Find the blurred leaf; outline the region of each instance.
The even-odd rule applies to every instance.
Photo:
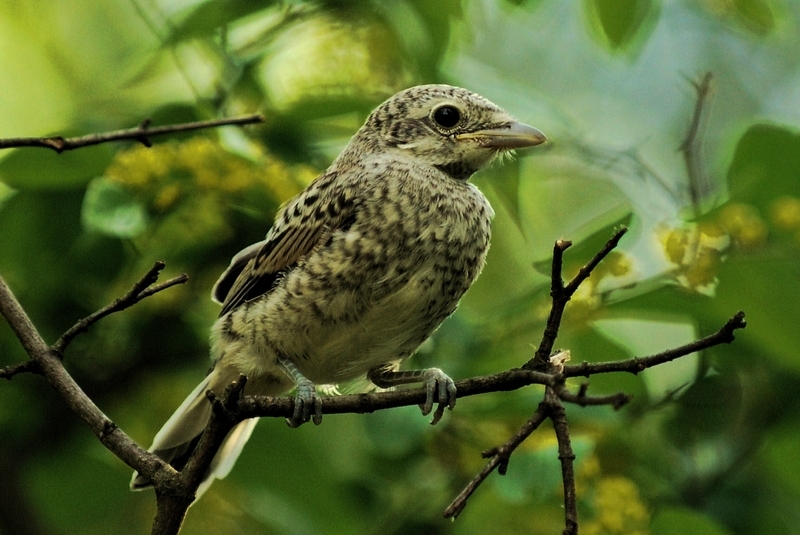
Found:
[[[687,389],[679,398],[677,405],[678,409],[668,427],[670,437],[674,444],[683,446],[716,437],[724,431],[736,425],[741,406],[742,387],[734,374],[705,376]]]
[[[518,450],[510,461],[508,471],[504,477],[492,478],[495,486],[505,499],[515,503],[524,502],[532,499],[538,501],[545,499],[562,487],[561,466],[558,460],[558,445],[553,443],[534,451]],[[587,458],[594,448],[594,441],[587,437],[583,437],[572,435],[571,440],[572,449],[576,456],[575,469],[579,470],[582,462]]]
[[[164,46],[171,46],[185,40],[200,37],[206,37],[212,34],[219,28],[227,24],[270,6],[279,3],[274,0],[209,0],[192,9],[192,10],[180,23],[173,25],[171,34],[164,41]]]
[[[405,55],[418,72],[419,78],[424,80],[437,77],[439,65],[450,44],[451,26],[462,17],[462,3],[458,0],[440,0],[433,2],[426,0],[409,0],[407,1],[382,2],[385,20],[392,28],[394,33],[404,49]]]
[[[771,203],[780,196],[785,195],[800,197],[800,135],[784,127],[766,124],[758,124],[750,127],[738,141],[728,172],[728,177],[731,201],[751,203],[764,214],[768,213]]]
[[[193,106],[183,103],[168,103],[148,112],[147,118],[150,119],[150,126],[157,126],[173,124],[186,123],[209,119],[208,115],[203,115],[202,110],[199,110],[197,106]],[[164,137],[157,138],[157,142],[162,143],[171,140],[196,137],[199,133],[196,131],[188,131],[184,132],[177,132]],[[208,134],[213,136],[213,130],[209,130]]]
[[[18,149],[0,161],[0,180],[11,187],[21,190],[61,190],[81,187],[103,172],[113,157],[114,149],[111,144],[104,144],[64,152],[60,154],[50,150],[35,148],[24,148]]]
[[[721,282],[717,290],[717,297],[712,303],[720,318],[734,314],[738,310],[744,310],[747,315],[748,329],[738,336],[760,345],[775,364],[800,372],[800,356],[795,349],[797,342],[797,319],[800,315],[800,302],[797,298],[800,273],[797,262],[788,262],[783,258],[753,258],[736,255],[723,265],[719,275]]]
[[[304,111],[308,101],[338,101],[365,98],[381,100],[409,84],[412,78],[398,37],[386,23],[368,11],[343,10],[339,11],[317,11],[282,27],[271,44],[269,53],[259,62],[255,76],[261,85],[272,108],[285,112]]]
[[[652,16],[657,7],[654,0],[589,0],[589,16],[599,27],[612,49],[621,49],[630,45],[636,37],[643,38],[640,32],[645,31],[647,19]],[[649,24],[652,29],[653,24]]]
[[[133,238],[146,230],[148,222],[148,217],[146,209],[137,199],[121,186],[103,178],[97,178],[90,183],[86,191],[80,219],[87,230],[121,238]]]
[[[686,535],[733,535],[730,531],[720,525],[704,514],[688,508],[678,507],[662,507],[653,520],[650,528],[653,535],[673,535],[677,534]]]
[[[768,0],[733,0],[734,8],[738,17],[748,29],[759,34],[766,34],[772,31],[775,26],[775,16]]]
[[[800,449],[800,433],[795,429],[789,429],[770,437],[759,455],[763,458],[770,477],[792,491],[794,495],[800,495],[800,479],[798,475],[800,471],[800,458],[797,454]]]

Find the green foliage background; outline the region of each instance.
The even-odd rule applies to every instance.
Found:
[[[574,361],[602,361],[661,351],[714,331],[739,309],[747,311],[749,326],[735,342],[635,376],[593,377],[591,393],[626,391],[636,397],[625,409],[569,407],[577,463],[582,534],[800,534],[800,365],[797,320],[800,315],[800,3],[795,0],[395,0],[324,1],[216,0],[24,0],[0,5],[0,137],[84,134],[134,126],[149,116],[155,125],[260,111],[268,118],[264,127],[230,128],[159,139],[151,150],[132,144],[105,145],[58,155],[32,148],[0,152],[0,271],[47,340],[125,291],[156,260],[166,260],[168,276],[186,271],[191,281],[99,323],[70,347],[65,359],[70,372],[113,420],[144,446],[207,369],[207,332],[219,309],[207,298],[213,282],[237,250],[262,238],[278,206],[324,169],[376,104],[403,87],[419,83],[448,82],[479,92],[547,134],[551,143],[475,177],[498,211],[487,269],[456,312],[414,359],[418,365],[436,364],[456,378],[499,371],[526,362],[538,341],[548,307],[547,266],[553,240],[563,237],[576,241],[568,256],[573,267],[586,260],[621,222],[632,226],[620,249],[570,304],[559,347],[570,348]],[[362,416],[328,416],[322,426],[290,430],[280,421],[262,421],[234,471],[191,509],[183,533],[254,534],[559,533],[564,527],[555,439],[543,428],[512,458],[507,477],[493,475],[454,524],[443,520],[439,512],[484,463],[478,452],[504,442],[535,408],[541,390],[533,389],[466,399],[434,429],[413,408]],[[37,376],[18,376],[0,386],[0,534],[148,533],[155,506],[152,494],[127,491],[130,470],[102,447]],[[691,84],[709,70],[715,76],[697,153],[703,172],[688,176],[680,151],[697,97]],[[26,358],[7,325],[0,322],[0,366]]]

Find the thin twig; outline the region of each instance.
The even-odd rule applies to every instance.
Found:
[[[730,343],[735,339],[734,332],[738,329],[742,329],[746,327],[745,315],[743,311],[739,311],[717,332],[685,345],[646,357],[638,357],[621,361],[594,363],[585,362],[579,365],[565,366],[564,375],[568,377],[583,376],[587,377],[595,374],[615,372],[626,372],[636,374],[646,369],[707,348],[725,343]]]
[[[526,423],[502,446],[484,452],[483,457],[491,459],[480,473],[476,475],[443,512],[445,518],[457,518],[466,506],[467,500],[496,468],[501,475],[505,475],[509,459],[514,450],[538,428],[548,416],[548,407],[544,402],[539,404],[536,410]]]
[[[563,252],[573,244],[569,241],[559,240],[555,242],[552,264],[551,287],[552,304],[547,323],[545,327],[541,342],[535,353],[534,357],[523,366],[524,369],[543,369],[548,365],[548,361],[556,340],[565,308],[572,296],[578,288],[591,274],[596,267],[618,244],[621,238],[627,231],[627,227],[621,227],[612,236],[604,246],[587,264],[583,266],[571,281],[565,286],[562,279]]]
[[[628,228],[623,226],[616,230],[612,236],[603,247],[587,264],[580,268],[579,272],[575,276],[567,285],[564,289],[568,297],[571,297],[582,283],[586,280],[601,261],[606,258],[611,251],[616,248],[620,240],[627,233]]]
[[[704,191],[702,191],[707,181],[702,163],[702,155],[700,130],[702,125],[702,121],[711,90],[711,83],[713,76],[711,72],[707,72],[699,82],[691,82],[697,94],[693,113],[687,133],[679,148],[683,155],[686,168],[690,198],[696,216],[700,215],[701,204]]]
[[[0,378],[10,380],[16,375],[23,373],[39,373],[35,362],[30,360],[24,362],[0,368]]]
[[[585,382],[581,386],[578,393],[574,394],[565,389],[559,392],[559,396],[563,401],[576,404],[583,407],[589,406],[610,405],[616,410],[621,408],[632,400],[633,396],[623,393],[619,393],[603,396],[591,396],[587,395],[589,383]]]
[[[92,325],[110,314],[124,310],[132,306],[147,297],[173,286],[186,282],[188,278],[187,274],[182,274],[156,286],[152,286],[157,280],[160,272],[164,269],[165,265],[164,261],[158,261],[140,280],[136,282],[130,291],[110,304],[82,319],[61,335],[52,348],[61,355],[71,341],[80,334],[87,331]]]
[[[232,125],[244,125],[264,122],[265,118],[262,114],[252,114],[244,116],[153,127],[149,127],[150,119],[145,120],[138,126],[134,128],[70,138],[64,138],[60,136],[46,137],[8,138],[0,140],[0,150],[9,148],[28,147],[48,148],[59,153],[69,150],[115,141],[126,140],[135,140],[148,147],[151,146],[150,137],[173,133],[190,131],[208,128]]]
[[[84,421],[103,445],[129,466],[138,469],[144,466],[153,473],[157,468],[164,468],[165,464],[154,456],[143,450],[114,424],[94,403],[79,386],[64,368],[58,353],[46,344],[27,315],[2,278],[0,276],[0,312],[6,320],[27,353],[53,388],[62,399],[67,407]]]

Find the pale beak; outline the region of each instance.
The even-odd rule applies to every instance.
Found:
[[[512,122],[508,127],[484,130],[455,135],[457,140],[472,140],[476,141],[483,147],[507,150],[535,146],[544,143],[546,139],[545,135],[537,129],[525,124],[516,122]]]

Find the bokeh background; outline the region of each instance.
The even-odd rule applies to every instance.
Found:
[[[22,0],[0,3],[0,137],[85,134],[135,126],[148,117],[157,125],[255,112],[266,115],[264,126],[212,130],[158,139],[150,150],[133,143],[108,144],[57,155],[38,148],[0,151],[0,272],[50,342],[72,324],[126,291],[157,259],[167,261],[166,276],[187,272],[191,281],[105,320],[74,342],[65,356],[68,369],[108,415],[140,444],[149,445],[151,437],[207,370],[207,332],[219,309],[209,299],[210,288],[233,254],[263,237],[277,208],[327,166],[374,106],[401,88],[420,83],[451,83],[477,91],[548,135],[550,143],[474,177],[497,211],[488,266],[459,309],[413,359],[417,366],[439,365],[456,379],[517,367],[531,357],[548,311],[548,263],[554,239],[569,238],[568,271],[589,258],[620,223],[632,230],[569,306],[558,347],[570,349],[575,362],[618,359],[661,351],[714,331],[739,309],[747,311],[748,327],[734,342],[634,376],[618,374],[592,378],[590,393],[633,393],[634,401],[624,409],[568,407],[577,465],[582,534],[800,534],[800,367],[798,321],[800,311],[800,2],[793,0],[361,0],[355,1],[183,0]],[[231,475],[216,484],[189,512],[183,534],[451,534],[560,533],[563,528],[560,470],[554,437],[545,425],[513,456],[507,476],[492,475],[454,524],[441,518],[441,511],[484,463],[478,452],[504,442],[536,408],[542,389],[532,388],[465,399],[434,428],[413,408],[366,415],[327,416],[323,425],[291,430],[280,420],[262,421]],[[128,492],[129,469],[102,447],[37,376],[19,376],[0,385],[0,534],[148,533],[155,508],[153,494]],[[712,90],[691,155],[697,169],[689,173],[681,150],[697,99],[693,85],[713,72]],[[0,366],[26,358],[5,322],[0,322]]]

